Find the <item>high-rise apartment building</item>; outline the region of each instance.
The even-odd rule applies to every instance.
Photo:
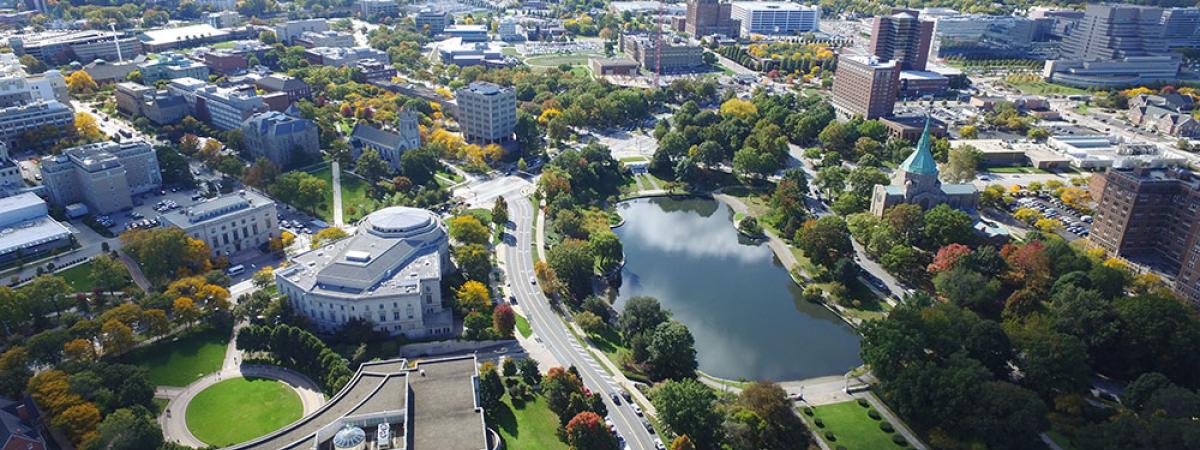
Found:
[[[1118,4],[1089,4],[1084,16],[1063,41],[1060,60],[1047,61],[1043,74],[1048,80],[1080,87],[1118,87],[1173,80],[1178,77],[1180,58],[1168,50],[1164,36],[1163,13],[1161,8]]]
[[[161,187],[162,179],[156,154],[148,143],[139,140],[119,143],[109,141],[68,148],[58,155],[41,160],[41,170],[51,203],[61,206],[79,202],[85,203],[93,214],[107,214],[132,207],[132,195],[147,192]]]
[[[1162,8],[1127,5],[1116,5],[1092,4],[1087,6],[1084,17],[1062,44],[1062,59],[1075,59],[1088,61],[1099,60],[1115,60],[1130,57],[1162,55],[1167,52],[1165,41],[1163,37]]]
[[[1169,48],[1200,48],[1200,7],[1187,7],[1185,8],[1168,8],[1163,11],[1160,22],[1163,27],[1165,45]]]
[[[1188,171],[1180,169],[1138,169],[1128,170],[1111,169],[1105,173],[1095,175],[1091,185],[1100,192],[1089,240],[1113,254],[1124,257],[1152,256],[1178,270],[1175,280],[1175,291],[1195,303],[1200,304],[1200,228],[1197,223],[1200,218],[1200,178]]]
[[[898,94],[899,86],[900,68],[897,61],[882,61],[876,57],[858,56],[843,56],[839,60],[834,77],[832,105],[841,117],[860,116],[868,120],[892,115]]]
[[[513,89],[486,82],[473,82],[468,86],[456,91],[458,106],[458,119],[462,133],[468,142],[477,143],[491,143],[505,141],[511,139],[516,120],[516,104],[515,93]]]
[[[713,35],[721,35],[731,37],[737,37],[740,30],[740,23],[731,17],[733,6],[729,3],[723,3],[718,0],[688,0],[687,7],[685,31],[694,37],[698,37]]]
[[[748,1],[732,3],[731,17],[740,23],[740,35],[747,36],[752,34],[773,35],[792,35],[802,33],[819,31],[820,8],[816,6],[807,6],[795,3],[779,1]]]
[[[869,53],[882,60],[895,60],[901,70],[925,71],[933,33],[934,22],[919,20],[918,11],[906,10],[898,10],[893,15],[876,17],[873,26],[871,40],[869,46]]]

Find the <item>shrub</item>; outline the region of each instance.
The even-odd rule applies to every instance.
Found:
[[[886,421],[884,421],[879,424],[880,429],[886,433],[892,433],[895,431],[893,425]]]
[[[814,413],[813,409],[810,407],[804,407],[803,410],[804,414],[811,417]]]
[[[822,419],[818,418],[814,420],[814,424],[819,428],[823,428],[826,426],[825,425]]]
[[[873,409],[869,409],[868,412],[868,416],[872,419],[877,421],[882,419],[880,413],[877,411]]]
[[[904,437],[898,434],[892,434],[892,441],[897,445],[901,447],[907,447],[908,443]]]
[[[857,400],[857,402],[861,407],[865,408],[869,408],[870,404],[869,403],[866,399],[861,398]]]
[[[848,450],[847,447],[840,445],[835,448],[837,450]]]
[[[836,437],[833,432],[829,431],[826,431],[824,435],[826,439],[830,442],[834,442],[836,441]]]

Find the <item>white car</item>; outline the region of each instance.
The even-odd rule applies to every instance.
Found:
[[[531,276],[530,279],[530,284],[533,285],[537,285],[537,280],[535,276]]]
[[[640,407],[635,403],[630,403],[630,406],[637,416],[641,416],[644,414],[643,413]]]

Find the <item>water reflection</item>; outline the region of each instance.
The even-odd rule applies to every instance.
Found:
[[[688,325],[696,339],[700,369],[710,374],[730,378],[789,380],[842,373],[859,364],[859,337],[853,329],[822,307],[800,300],[801,289],[793,283],[767,246],[741,238],[732,225],[733,213],[726,205],[707,199],[680,200],[660,198],[626,202],[618,208],[626,223],[615,231],[623,240],[627,261],[616,301],[619,310],[629,297],[644,295],[656,297],[680,321]]]

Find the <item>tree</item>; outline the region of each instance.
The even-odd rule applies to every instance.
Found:
[[[499,407],[504,391],[504,386],[501,379],[494,366],[487,362],[480,370],[479,386],[480,402],[485,409],[490,410]]]
[[[76,444],[82,444],[89,435],[95,433],[96,427],[100,420],[100,412],[94,404],[88,402],[84,402],[70,407],[54,417],[51,422],[55,428],[63,430],[71,439]]]
[[[94,345],[88,340],[78,338],[70,341],[64,344],[63,349],[64,359],[71,361],[89,361],[95,359],[96,355]]]
[[[415,185],[427,185],[434,180],[434,175],[442,165],[438,161],[436,151],[428,147],[422,147],[401,153],[400,162],[401,173],[412,181]]]
[[[958,131],[960,138],[965,139],[976,139],[978,136],[978,131],[976,126],[972,125],[965,125],[960,127]]]
[[[101,329],[103,337],[102,344],[106,354],[118,354],[126,351],[131,348],[134,342],[132,329],[127,325],[115,319],[111,319],[104,323]]]
[[[469,340],[482,340],[491,338],[490,328],[491,322],[483,313],[476,311],[472,311],[465,316],[464,321],[464,331],[463,338]]]
[[[355,162],[355,167],[358,174],[364,178],[370,183],[373,184],[386,176],[390,173],[390,168],[387,163],[382,159],[377,151],[372,149],[365,149]]]
[[[459,267],[469,279],[476,280],[486,280],[492,270],[491,254],[484,245],[474,244],[469,244],[453,248],[453,254],[454,258]]]
[[[80,111],[76,113],[73,124],[76,132],[79,137],[86,142],[96,142],[104,139],[104,134],[101,130],[95,117],[89,113]]]
[[[939,273],[934,277],[933,282],[939,296],[946,298],[956,305],[969,309],[984,316],[993,316],[999,313],[1002,306],[998,299],[1001,286],[999,280],[985,276],[964,267],[957,267],[950,270]]]
[[[169,279],[177,276],[204,273],[212,269],[208,258],[213,254],[205,242],[191,237],[181,229],[174,227],[162,227],[143,230],[132,230],[122,233],[120,237],[123,244],[123,250],[137,261],[144,274],[155,283],[162,283]]]
[[[268,188],[268,192],[273,196],[309,212],[313,212],[316,206],[324,202],[330,189],[326,181],[306,172],[290,171],[279,176]]]
[[[969,181],[975,178],[978,167],[982,160],[982,152],[970,145],[961,145],[950,150],[948,157],[948,161],[941,173],[943,179],[948,182],[957,183],[961,183]]]
[[[160,427],[152,415],[142,407],[118,409],[109,414],[98,426],[99,437],[96,442],[96,448],[102,448],[108,450],[133,450],[156,449],[163,445],[163,435]]]
[[[124,266],[119,262],[107,254],[102,254],[92,258],[90,275],[96,288],[105,292],[114,291],[123,287],[128,283],[127,272]]]
[[[33,373],[29,367],[31,362],[28,354],[24,348],[19,346],[13,346],[0,355],[0,394],[8,398],[17,398],[21,395]]]
[[[1089,379],[1092,371],[1087,361],[1088,354],[1086,346],[1076,337],[1054,331],[1049,320],[1039,317],[1031,317],[1019,324],[1011,322],[1006,323],[1006,330],[1011,338],[1017,355],[1016,365],[1020,368],[1023,375],[1022,384],[1047,396],[1052,392],[1067,393],[1079,392],[1090,386]]]
[[[615,437],[608,429],[599,415],[588,410],[577,414],[567,423],[566,428],[567,442],[571,450],[617,450],[617,444]]]
[[[836,261],[853,253],[853,249],[850,239],[850,234],[845,221],[837,216],[826,216],[815,220],[808,220],[797,232],[794,239],[801,250],[815,263],[827,268],[832,268]]]
[[[568,406],[571,395],[581,392],[583,385],[577,376],[570,372],[560,367],[556,367],[550,369],[541,381],[542,391],[547,400],[547,406],[557,415],[562,417]]]
[[[472,312],[482,312],[492,310],[492,305],[488,289],[482,282],[471,280],[464,283],[460,288],[455,291],[456,307],[462,315],[466,315]]]
[[[492,319],[493,323],[492,327],[499,337],[505,338],[509,338],[513,337],[513,333],[516,321],[514,311],[507,303],[496,306],[492,314]]]
[[[191,298],[183,297],[179,297],[174,300],[172,311],[176,319],[182,322],[189,327],[191,326],[192,322],[199,318],[200,311]]]
[[[451,219],[449,225],[451,237],[457,241],[466,244],[475,244],[486,245],[490,240],[491,235],[488,229],[475,217],[471,215],[460,215]]]
[[[547,255],[550,266],[559,279],[565,283],[566,292],[570,298],[580,301],[592,293],[592,281],[594,274],[594,259],[586,244],[581,241],[573,239],[569,239],[551,248]]]
[[[669,321],[658,325],[652,335],[647,349],[648,353],[647,363],[651,374],[657,379],[682,379],[694,377],[697,364],[693,337],[687,327],[681,323],[673,321]]]
[[[503,227],[507,224],[509,217],[507,202],[503,197],[497,197],[492,209],[492,222],[499,227]]]
[[[696,450],[696,447],[688,435],[680,435],[673,441],[671,445],[670,450]]]
[[[650,399],[657,412],[659,421],[675,435],[687,435],[699,449],[719,449],[720,438],[719,434],[722,416],[717,407],[717,399],[712,389],[693,379],[668,380],[656,386]]]
[[[588,250],[595,256],[597,264],[602,272],[606,273],[614,271],[623,258],[623,247],[619,238],[612,231],[602,231],[590,234],[588,241]]]
[[[585,333],[592,334],[597,334],[603,331],[605,327],[603,320],[598,316],[590,311],[583,311],[575,315],[575,321]]]
[[[335,226],[331,226],[320,230],[314,235],[311,242],[311,248],[315,249],[332,243],[345,238],[350,237],[348,233],[340,228]]]
[[[167,317],[167,312],[162,310],[145,310],[142,315],[142,322],[145,326],[147,334],[154,337],[167,335],[170,330],[170,321]]]
[[[98,89],[98,85],[90,75],[85,70],[76,70],[66,77],[65,81],[70,92],[73,95],[89,94]]]
[[[661,324],[669,320],[669,313],[663,309],[656,298],[644,296],[637,296],[628,300],[619,319],[620,326],[625,338],[629,339],[636,335],[652,332]]]
[[[731,98],[720,105],[720,111],[721,115],[730,117],[745,118],[757,114],[757,109],[753,102],[736,98]]]
[[[537,361],[531,358],[526,358],[518,361],[518,367],[520,371],[522,379],[528,384],[531,385],[539,384],[541,381],[541,374],[540,374]]]
[[[942,204],[932,208],[925,213],[925,236],[929,244],[938,248],[954,243],[970,243],[973,236],[972,220],[968,214]]]

